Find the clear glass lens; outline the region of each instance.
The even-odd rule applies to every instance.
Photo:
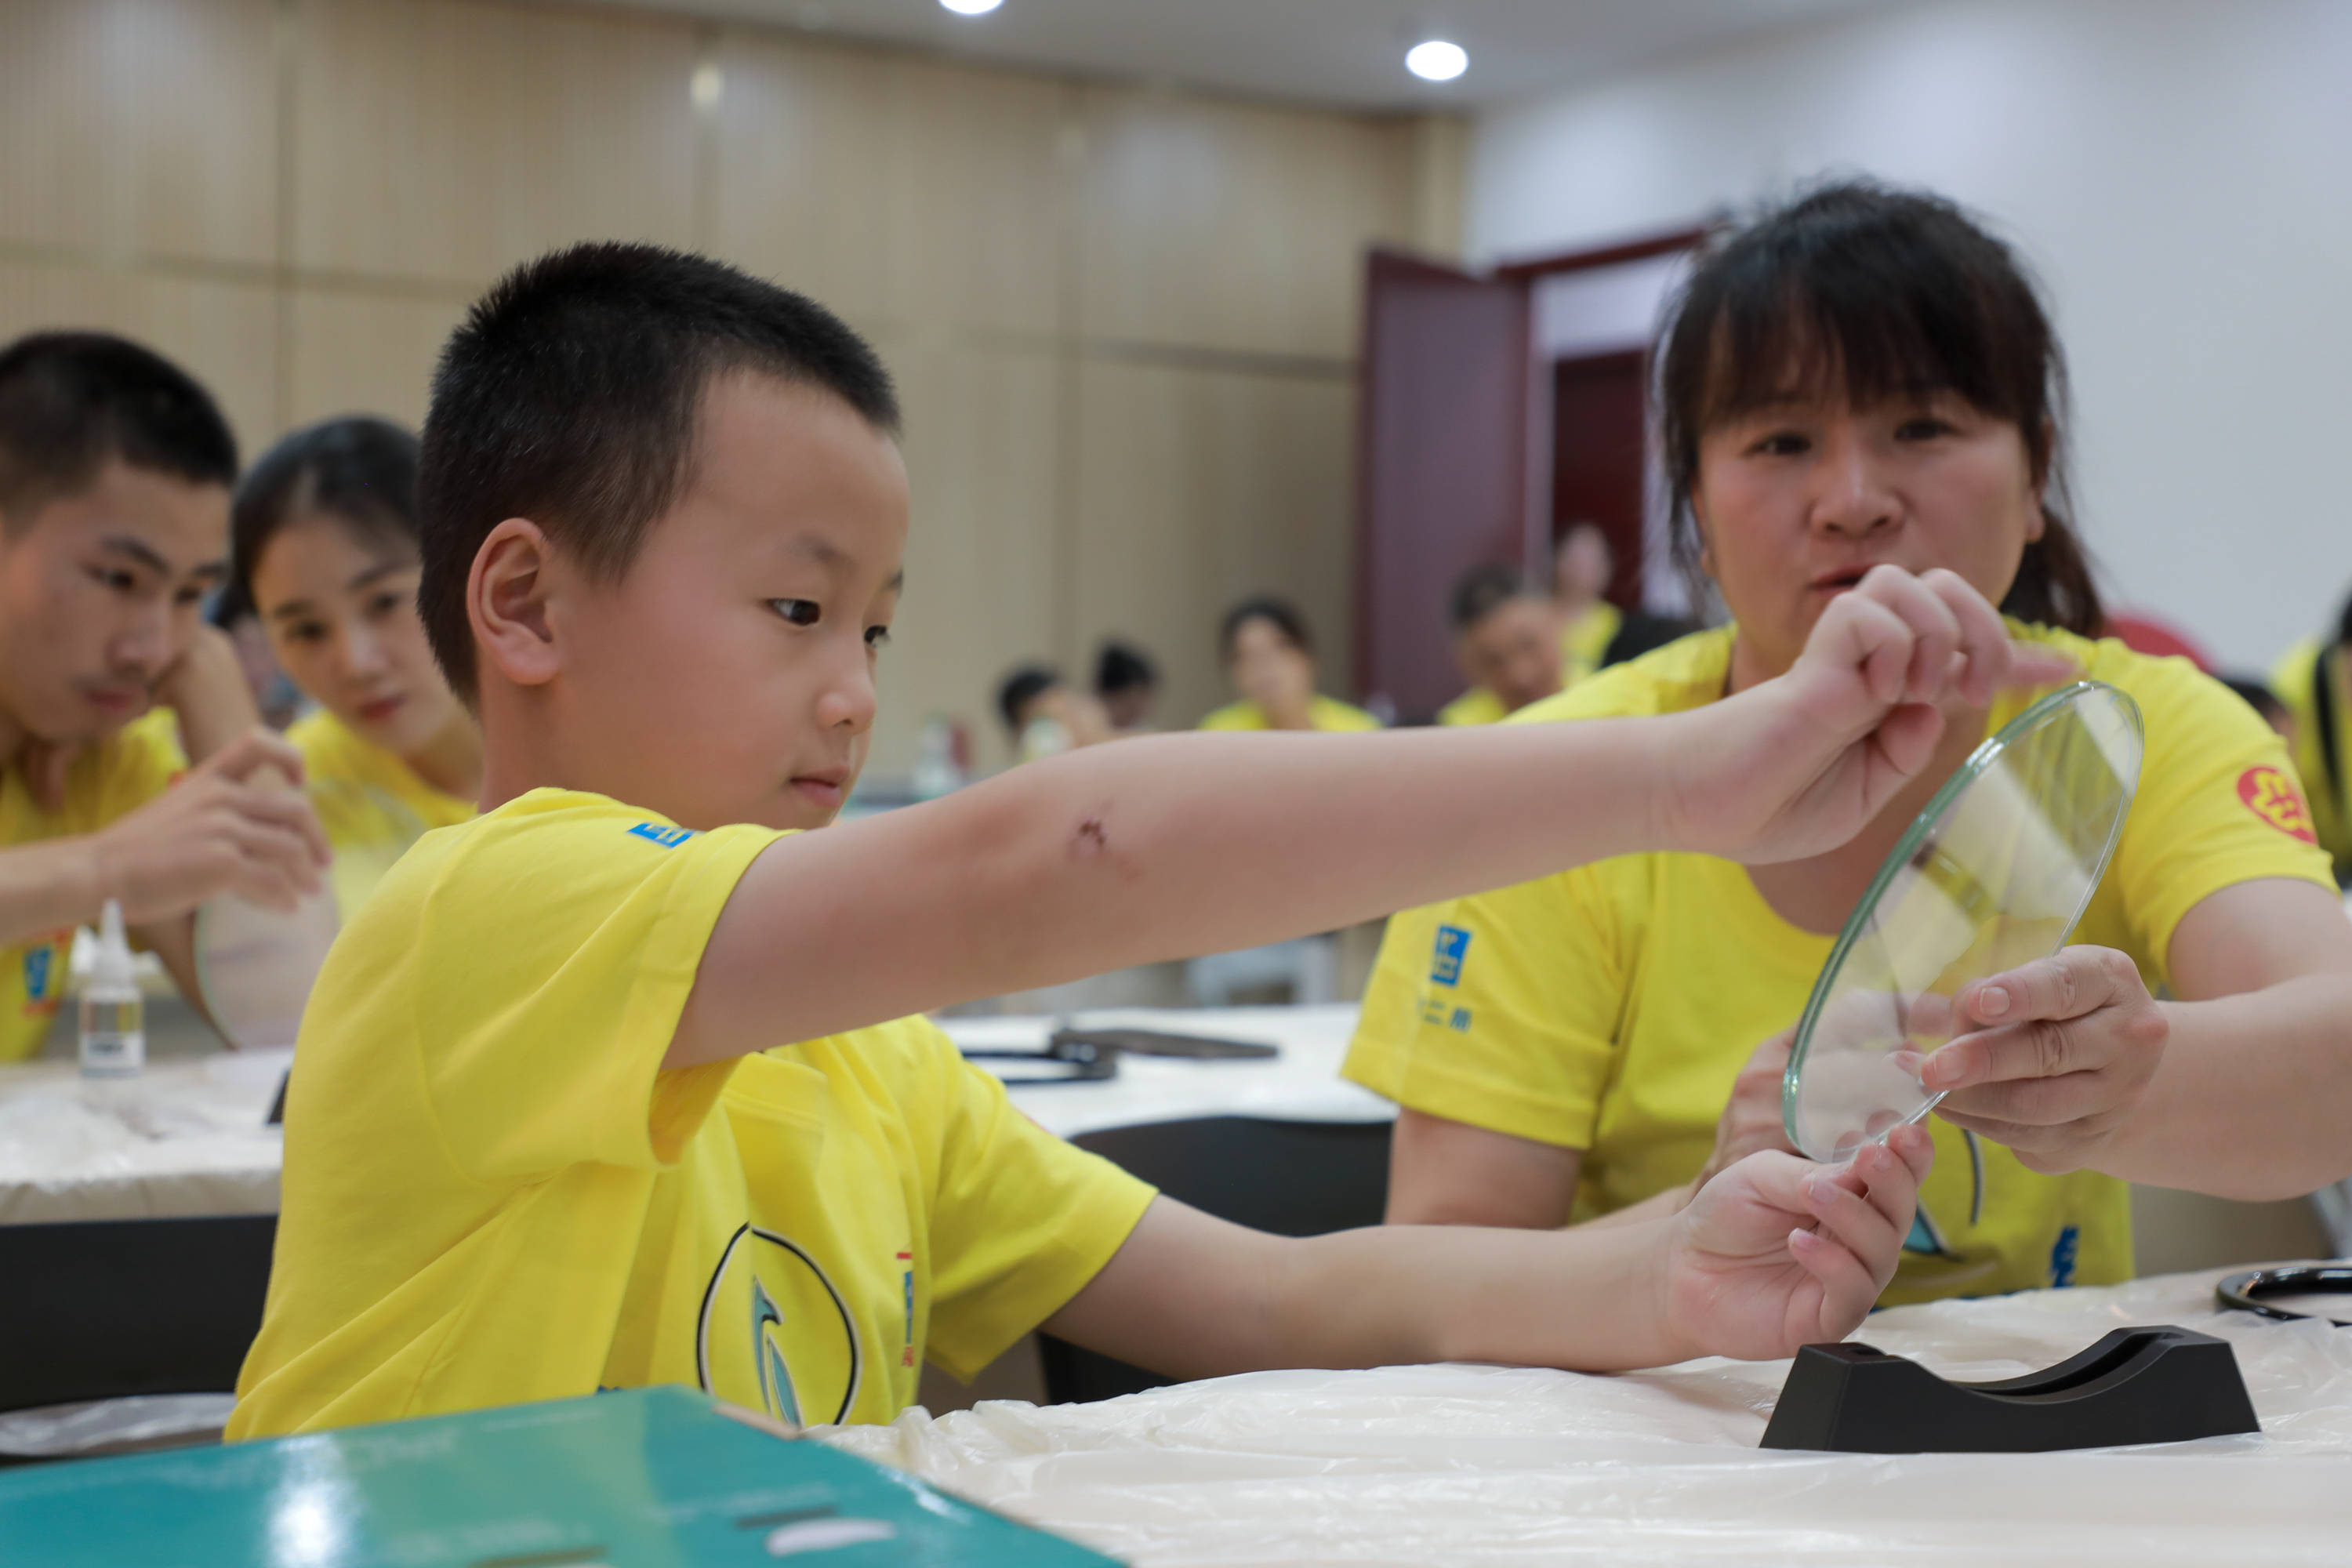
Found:
[[[1958,1034],[1950,1002],[1966,984],[2058,950],[2078,921],[2107,864],[2138,779],[2144,742],[2138,710],[2126,695],[2103,684],[2084,681],[2039,700],[1977,750],[1897,844],[1850,919],[1820,977],[1794,1039],[1784,1084],[1784,1123],[1791,1142],[1811,1159],[1836,1163],[1933,1109],[1937,1100],[1917,1076],[1927,1056]]]

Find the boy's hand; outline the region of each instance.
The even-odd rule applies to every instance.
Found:
[[[1796,663],[1784,676],[1685,716],[1688,724],[1672,739],[1663,805],[1666,842],[1748,861],[1792,860],[1847,841],[1934,759],[1947,708],[1984,708],[2002,686],[2050,684],[2076,673],[2072,662],[2053,650],[2012,642],[1996,610],[1959,577],[1940,568],[1916,577],[1894,566],[1879,566],[1823,610]]]
[[[120,900],[127,922],[137,924],[180,915],[219,892],[231,891],[268,907],[285,910],[318,889],[331,854],[323,833],[302,794],[278,781],[301,779],[301,762],[296,750],[274,732],[257,728],[228,744],[156,798],[94,836],[90,841],[98,895]]]
[[[1658,1262],[1659,1319],[1668,1342],[1685,1358],[1708,1354],[1759,1360],[1789,1357],[1805,1343],[1839,1341],[1859,1325],[1894,1274],[1913,1216],[1918,1187],[1932,1164],[1933,1143],[1924,1129],[1912,1124],[1895,1130],[1885,1143],[1868,1146],[1844,1167],[1821,1166],[1787,1153],[1760,1152],[1742,1160],[1706,1184],[1675,1219]]]

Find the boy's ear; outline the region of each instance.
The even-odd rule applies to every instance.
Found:
[[[536,522],[511,517],[493,527],[476,553],[467,585],[467,609],[478,653],[510,681],[522,687],[544,684],[559,672],[561,659],[547,612],[552,555],[548,540]]]

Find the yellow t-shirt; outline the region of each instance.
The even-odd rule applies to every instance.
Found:
[[[1564,689],[1599,670],[1609,646],[1622,626],[1622,615],[1617,606],[1605,601],[1597,603],[1563,626],[1561,635],[1562,682]]]
[[[1379,730],[1383,727],[1372,714],[1338,700],[1318,694],[1312,700],[1309,709],[1310,728],[1318,731],[1357,731]],[[1244,700],[1213,710],[1202,720],[1198,728],[1204,731],[1252,731],[1271,729],[1266,714],[1255,702]]]
[[[1150,1187],[1036,1128],[929,1024],[913,1018],[705,1068],[659,1069],[714,923],[747,865],[780,834],[747,826],[694,834],[602,796],[544,788],[421,841],[390,873],[338,940],[309,1003],[289,1097],[283,1204],[264,1323],[242,1371],[230,1435],[240,1438],[587,1394],[599,1387],[684,1384],[789,1420],[886,1422],[911,1402],[923,1357],[968,1377],[1071,1298],[1118,1248],[1151,1198]]]
[[[37,805],[20,770],[12,764],[0,778],[0,849],[96,832],[162,794],[186,767],[173,711],[156,708],[81,753],[69,767],[61,808],[52,814]],[[38,1053],[68,987],[68,966],[73,933],[69,926],[0,952],[0,1060],[21,1060]]]
[[[1687,1181],[1704,1165],[1736,1074],[1759,1043],[1796,1023],[1834,940],[1790,926],[1770,909],[1739,864],[1702,855],[1655,853],[1620,857],[1532,882],[1402,914],[1391,921],[1344,1074],[1408,1108],[1585,1152],[1573,1216],[1591,1219]],[[2275,876],[2329,883],[2325,859],[2278,807],[2294,790],[2283,744],[2245,704],[2180,658],[2158,659],[2043,627],[2013,626],[2019,635],[2064,648],[2087,675],[2128,692],[2142,709],[2147,746],[2138,791],[2108,871],[2073,939],[2131,954],[2152,988],[2164,984],[2172,930],[2200,900],[2234,883]],[[2095,1173],[2038,1176],[2003,1148],[1980,1142],[1979,1161],[1958,1129],[1932,1122],[1938,1158],[1887,1302],[2128,1279],[2132,1271],[2127,1185]],[[1724,688],[1732,638],[1727,627],[1686,637],[1513,716],[1536,721],[1678,711],[1716,700]],[[2006,694],[1990,717],[1996,727],[2021,710],[2031,696]]]
[[[303,757],[307,792],[335,856],[331,874],[341,917],[347,921],[400,855],[427,830],[463,824],[476,816],[475,803],[439,790],[424,780],[398,756],[358,735],[323,707],[292,724],[285,733]]]
[[[1444,726],[1467,726],[1496,723],[1507,716],[1501,700],[1494,692],[1485,687],[1474,687],[1442,708],[1436,716],[1437,723]]]
[[[2334,653],[2334,645],[2310,638],[2294,646],[2273,668],[2269,684],[2294,719],[2294,762],[2307,792],[2308,806],[2318,842],[2331,856],[2339,874],[2352,876],[2352,669],[2342,658],[2334,658],[2327,679],[2332,703],[2334,757],[2325,757],[2315,676],[2321,657]]]

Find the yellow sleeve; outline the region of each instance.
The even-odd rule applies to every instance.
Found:
[[[660,1069],[714,923],[746,867],[780,834],[746,826],[693,834],[610,802],[487,821],[436,875],[412,934],[419,966],[432,980],[414,998],[426,1097],[451,1161],[472,1179],[506,1184],[585,1163],[646,1169],[675,1160],[724,1088],[732,1062],[676,1071]]]
[[[2327,856],[2318,847],[2309,812],[2284,743],[2246,703],[2181,660],[2147,661],[2129,687],[2142,709],[2147,744],[2139,786],[2117,847],[2113,871],[2136,940],[2170,971],[2168,949],[2175,928],[2194,905],[2227,886],[2266,878],[2290,878],[2335,887]]]
[[[1470,726],[1497,722],[1505,716],[1499,700],[1487,689],[1479,687],[1472,689],[1446,704],[1435,716],[1440,726]]]
[[[175,714],[170,709],[152,709],[109,739],[104,747],[97,819],[100,826],[121,817],[162,795],[190,765],[180,742]]]
[[[1602,889],[1578,870],[1396,916],[1390,924],[1343,1075],[1412,1110],[1560,1147],[1591,1148],[1603,1090],[1614,1068],[1616,1031],[1626,984],[1619,955],[1622,950]]]
[[[943,1034],[926,1022],[931,1047],[923,1058],[929,1081],[923,1089],[940,1105],[940,1158],[930,1230],[933,1300],[927,1354],[951,1373],[967,1380],[1068,1301],[1100,1271],[1128,1237],[1155,1194],[1154,1189],[1111,1163],[1047,1133],[1012,1106],[1000,1081],[963,1060]]]
[[[1255,704],[1244,701],[1230,704],[1213,710],[1202,718],[1197,728],[1205,731],[1258,730],[1267,728],[1263,715]]]

